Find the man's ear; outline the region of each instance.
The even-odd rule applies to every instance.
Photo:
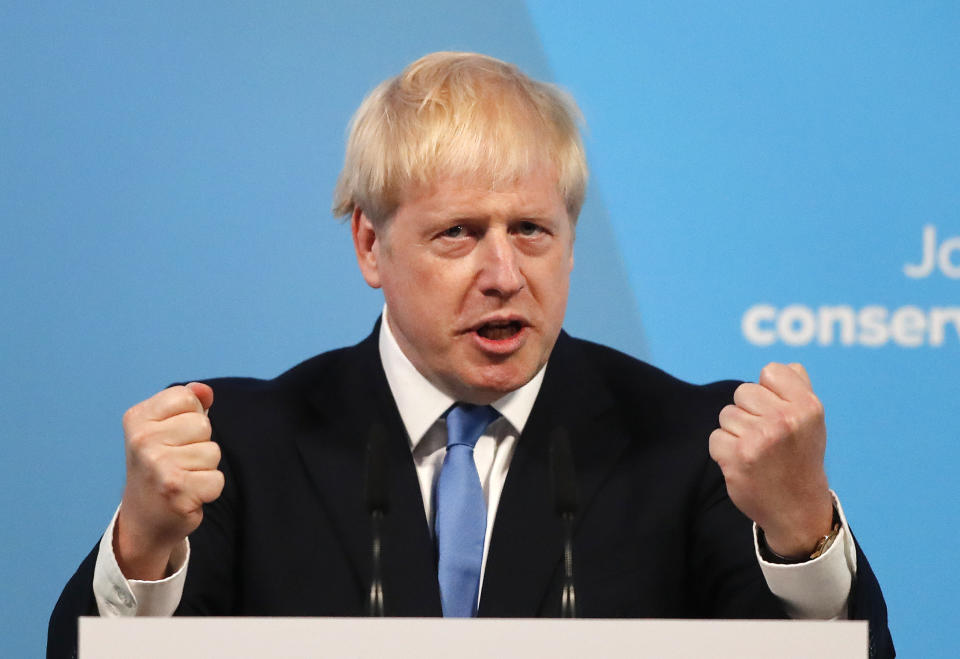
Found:
[[[379,254],[379,238],[377,229],[368,216],[359,208],[355,208],[351,220],[351,227],[353,240],[359,267],[366,282],[373,288],[381,288],[381,283],[378,260]]]

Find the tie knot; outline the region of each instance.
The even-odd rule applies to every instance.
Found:
[[[481,406],[464,403],[458,403],[451,408],[446,417],[448,440],[447,446],[460,445],[465,445],[472,449],[489,424],[500,416],[498,412],[490,406]]]

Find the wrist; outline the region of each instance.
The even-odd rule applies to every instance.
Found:
[[[820,494],[803,498],[799,504],[779,506],[774,515],[767,516],[763,519],[753,519],[763,531],[766,544],[774,553],[792,559],[805,560],[821,538],[832,531],[835,513],[833,497],[825,486]]]
[[[776,550],[781,546],[772,546],[763,528],[758,525],[756,529],[757,543],[761,558],[770,563],[781,564],[797,564],[818,558],[830,548],[837,537],[842,525],[841,519],[837,507],[832,505],[832,519],[829,531],[819,536],[814,543],[800,545],[808,548],[787,553]]]
[[[125,578],[143,581],[158,581],[168,576],[168,567],[171,555],[176,545],[151,539],[144,534],[137,532],[133,525],[125,523],[122,512],[117,517],[114,527],[112,540],[113,552],[121,572]]]

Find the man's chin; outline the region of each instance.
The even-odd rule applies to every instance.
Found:
[[[518,369],[510,365],[502,364],[496,366],[486,367],[459,380],[456,397],[463,402],[485,405],[493,402],[522,387],[533,379],[539,369],[530,367]]]

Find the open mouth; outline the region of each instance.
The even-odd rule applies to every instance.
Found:
[[[523,327],[522,323],[518,321],[494,321],[480,326],[476,331],[482,338],[497,341],[508,339],[519,333]]]

